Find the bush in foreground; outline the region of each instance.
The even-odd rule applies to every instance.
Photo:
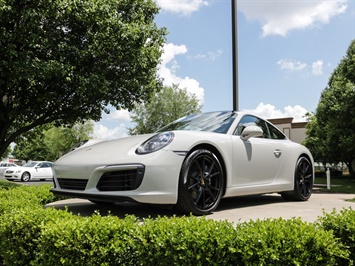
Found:
[[[340,239],[350,252],[350,258],[355,262],[355,210],[349,209],[344,209],[339,212],[334,211],[330,213],[324,213],[318,220],[319,225],[325,230],[333,232],[334,236]]]
[[[47,203],[56,199],[49,191],[49,186],[15,188],[6,191],[0,189],[0,256],[7,265],[174,265],[351,265],[353,256],[354,239],[336,232],[331,228],[332,226],[345,227],[345,223],[336,222],[326,215],[322,221],[314,224],[304,222],[300,219],[270,219],[253,221],[237,224],[232,224],[226,221],[215,221],[199,217],[164,217],[140,220],[133,216],[129,216],[123,219],[113,216],[102,216],[97,213],[90,217],[76,216],[66,211],[42,207]],[[352,219],[354,211],[348,210],[338,214],[332,213],[335,217],[343,215]],[[354,224],[346,223],[348,232],[354,232]]]

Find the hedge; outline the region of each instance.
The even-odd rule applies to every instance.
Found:
[[[298,218],[286,220],[282,219],[267,219],[234,224],[227,221],[216,221],[202,217],[159,217],[155,219],[150,218],[141,220],[134,216],[128,216],[123,219],[110,215],[102,217],[98,212],[88,218],[74,215],[67,211],[44,207],[47,203],[57,200],[49,190],[49,186],[25,186],[6,190],[0,189],[0,266],[1,258],[6,265],[169,265],[331,265],[352,265],[354,258],[354,248],[355,212],[350,209],[344,209],[339,213],[325,214],[314,224],[305,222]]]

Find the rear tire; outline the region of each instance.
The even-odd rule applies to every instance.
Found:
[[[208,150],[200,149],[192,152],[185,160],[180,173],[177,208],[184,213],[191,213],[195,215],[205,215],[210,213],[216,209],[220,202],[224,189],[225,183],[223,169],[216,155]]]
[[[298,159],[295,170],[294,183],[294,190],[280,193],[285,200],[298,201],[307,201],[310,197],[312,193],[313,187],[313,168],[312,164],[308,158],[302,156]]]

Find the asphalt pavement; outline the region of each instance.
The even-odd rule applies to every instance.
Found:
[[[308,201],[302,202],[296,202],[284,201],[279,194],[270,194],[229,198],[223,199],[214,213],[206,216],[207,218],[217,220],[227,220],[234,223],[267,218],[280,218],[289,219],[295,217],[299,217],[308,222],[314,222],[318,217],[323,215],[323,211],[329,213],[334,209],[339,210],[350,207],[355,210],[355,203],[346,200],[355,198],[355,194],[319,193],[315,192]],[[175,212],[172,205],[153,205],[125,202],[107,206],[97,205],[82,199],[68,199],[47,204],[47,207],[53,207],[59,209],[63,209],[68,208],[68,211],[81,216],[90,216],[97,211],[102,215],[112,214],[122,218],[128,215],[134,215],[138,218],[142,218],[164,216],[179,216],[179,213]]]

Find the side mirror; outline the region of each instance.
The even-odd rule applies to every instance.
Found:
[[[263,136],[263,132],[261,128],[257,126],[247,126],[243,131],[241,135],[241,138],[246,141],[252,137],[259,137]]]

